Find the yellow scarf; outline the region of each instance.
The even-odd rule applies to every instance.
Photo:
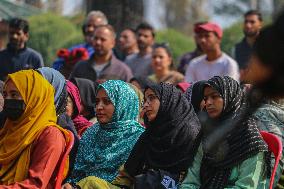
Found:
[[[43,130],[49,126],[53,126],[59,128],[65,136],[69,136],[67,132],[56,124],[57,118],[54,103],[54,89],[40,74],[33,70],[26,70],[7,75],[9,80],[10,80],[14,83],[21,95],[26,105],[26,108],[22,116],[17,120],[13,122],[8,119],[5,123],[4,127],[0,130],[0,184],[8,185],[17,182],[22,181],[27,178],[30,162],[31,148],[34,141],[39,137]]]

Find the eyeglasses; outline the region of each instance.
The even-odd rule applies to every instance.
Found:
[[[144,106],[146,103],[151,104],[154,100],[159,99],[157,95],[152,94],[150,95],[149,96],[144,98]]]

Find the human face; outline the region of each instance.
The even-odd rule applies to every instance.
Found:
[[[207,53],[208,52],[214,51],[218,48],[220,48],[221,39],[217,37],[215,33],[214,32],[202,31],[196,34],[197,45],[198,44],[199,44],[203,52]]]
[[[101,27],[96,30],[94,35],[93,46],[95,50],[95,55],[102,57],[107,55],[112,52],[111,51],[115,44],[115,40],[111,31],[108,29],[104,27]]]
[[[135,33],[134,33],[130,30],[127,29],[121,32],[123,33],[120,34],[119,43],[120,49],[123,51],[127,51],[129,49],[135,47],[137,43]]]
[[[87,22],[86,24],[85,31],[86,35],[88,35],[93,34],[96,28],[101,25],[104,25],[102,18],[95,17],[91,17]]]
[[[115,109],[111,101],[106,93],[107,92],[103,89],[100,89],[97,94],[95,104],[96,102],[96,115],[99,123],[102,124],[106,124],[112,121],[112,117]]]
[[[152,67],[155,73],[160,72],[164,72],[165,70],[169,70],[172,60],[172,59],[164,48],[160,47],[154,50],[152,54]]]
[[[152,46],[154,42],[154,38],[152,34],[151,30],[145,29],[139,29],[137,32],[137,41],[139,49],[140,50],[144,50],[150,46]]]
[[[25,32],[21,29],[13,28],[9,28],[9,42],[12,47],[17,50],[22,49],[25,47],[25,43],[28,41],[28,37],[29,37],[28,33],[23,33]]]
[[[259,19],[257,15],[249,15],[245,17],[243,28],[243,33],[244,31],[245,36],[249,37],[253,37],[257,36],[262,26],[262,22]]]
[[[10,99],[19,100],[23,100],[23,99],[19,91],[12,80],[8,80],[5,84],[4,86],[3,95],[4,99]]]
[[[139,90],[143,90],[142,89],[139,83],[135,80],[134,80],[130,82],[132,84],[138,88]]]
[[[206,86],[204,90],[204,94],[205,108],[210,118],[214,119],[218,118],[221,114],[223,110],[224,103],[223,99],[219,93],[216,90],[209,86]]]
[[[145,92],[144,103],[144,110],[145,114],[150,122],[154,120],[155,120],[156,116],[157,116],[160,105],[160,102],[157,96],[154,92],[153,90],[148,88]]]
[[[74,112],[74,104],[72,98],[68,95],[67,100],[66,109],[66,113],[69,117],[73,117],[72,116]]]

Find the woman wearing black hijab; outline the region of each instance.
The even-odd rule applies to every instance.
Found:
[[[203,110],[205,104],[204,103],[203,96],[203,92],[204,84],[208,81],[202,80],[197,82],[196,82],[189,87],[184,94],[185,96],[192,105],[196,114],[197,114],[202,110]]]
[[[145,88],[144,99],[145,118],[144,119],[148,127],[145,132],[141,135],[134,147],[119,176],[111,183],[117,185],[137,188],[160,189],[165,183],[165,179],[169,179],[171,185],[176,187],[178,183],[183,177],[187,169],[192,163],[197,147],[195,144],[195,139],[196,139],[200,129],[200,125],[198,119],[195,114],[192,107],[181,92],[174,86],[170,84],[160,83],[162,84],[154,84]],[[125,175],[128,175],[131,179],[125,182]],[[133,183],[133,178],[135,178]]]
[[[81,99],[82,101],[82,115],[87,119],[92,122],[93,122],[93,118],[95,117],[95,105],[96,91],[98,84],[88,79],[82,78],[72,78],[70,81],[76,85],[79,90]]]
[[[208,115],[211,120],[210,124],[205,125],[202,129],[202,134],[200,146],[195,158],[193,165],[188,170],[188,174],[181,187],[186,189],[197,188],[215,189],[232,188],[249,188],[254,189],[267,188],[266,183],[266,173],[269,174],[269,164],[265,162],[268,158],[267,147],[260,134],[257,128],[257,122],[251,117],[241,123],[234,128],[225,136],[223,140],[219,142],[216,148],[208,149],[203,147],[205,146],[207,137],[217,132],[223,132],[219,128],[225,122],[231,122],[237,119],[244,107],[246,106],[244,94],[238,82],[227,76],[224,77],[216,76],[207,81],[204,87],[204,92],[205,108]],[[229,123],[227,126],[231,126]]]

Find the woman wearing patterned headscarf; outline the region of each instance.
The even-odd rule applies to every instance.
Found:
[[[105,188],[111,189],[124,188],[138,188],[137,184],[142,188],[163,188],[163,185],[169,185],[175,188],[189,166],[192,164],[194,155],[197,150],[197,147],[194,142],[200,130],[200,125],[191,105],[187,101],[181,92],[174,85],[162,83],[160,84],[154,84],[147,87],[144,94],[145,122],[147,126],[146,131],[140,136],[124,166],[121,167],[119,174],[111,184],[96,178],[90,177],[80,182],[81,189],[92,188],[96,189]],[[166,177],[160,177],[164,172]],[[146,179],[141,181],[141,178],[149,178],[149,180]],[[145,174],[149,173],[148,177]]]
[[[144,130],[144,128],[137,122],[139,105],[138,98],[133,89],[125,82],[116,80],[110,80],[98,86],[98,92],[96,98],[96,112],[98,120],[98,123],[86,130],[82,137],[79,148],[74,169],[71,176],[67,181],[71,183],[75,183],[88,176],[95,176],[103,179],[107,181],[111,181],[116,177],[119,168],[126,160],[136,141]]]
[[[211,120],[210,124],[206,124],[202,129],[202,137],[199,149],[193,164],[188,170],[188,174],[181,187],[182,188],[190,189],[197,188],[215,189],[232,188],[248,188],[255,189],[266,188],[266,176],[269,172],[266,166],[269,166],[267,161],[267,147],[260,134],[257,128],[257,122],[251,117],[241,123],[231,130],[222,141],[220,141],[217,147],[206,151],[204,151],[204,145],[208,136],[217,131],[219,126],[229,121],[231,122],[237,119],[245,105],[245,98],[242,90],[237,81],[227,76],[224,77],[216,76],[207,81],[204,87],[204,92],[205,108],[208,115]]]
[[[24,70],[9,75],[4,87],[4,96],[5,102],[3,110],[7,118],[4,126],[0,131],[0,188],[48,188],[54,188],[55,180],[56,167],[65,148],[65,137],[68,141],[68,135],[67,131],[63,129],[56,124],[57,120],[54,103],[54,89],[38,72],[31,70]]]

